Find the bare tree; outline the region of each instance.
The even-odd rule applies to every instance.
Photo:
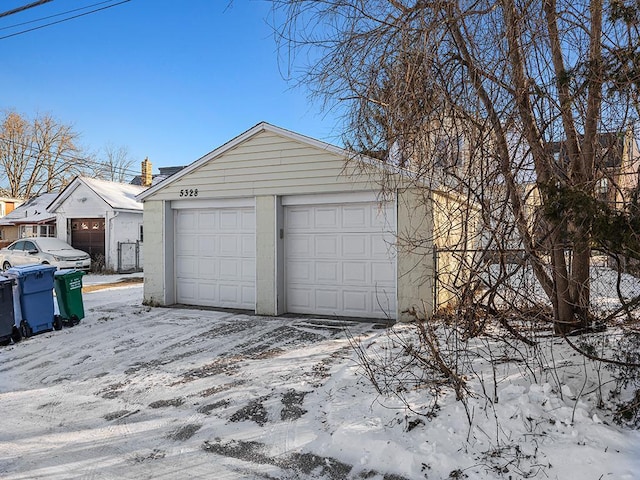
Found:
[[[97,172],[97,176],[106,180],[122,183],[132,176],[131,171],[134,161],[130,156],[127,146],[116,146],[112,144],[107,144],[104,148],[102,154],[102,159],[98,161],[99,167]]]
[[[87,168],[86,162],[78,157],[79,151],[77,144],[78,134],[68,125],[62,124],[49,115],[38,116],[31,121],[16,112],[6,112],[0,126],[0,182],[12,197],[29,198],[44,192],[52,192],[67,184],[74,177]]]
[[[479,209],[483,227],[480,248],[503,251],[517,244],[550,302],[555,330],[564,334],[587,325],[589,318],[591,249],[594,242],[594,211],[602,210],[597,188],[606,166],[599,138],[601,132],[621,134],[635,121],[640,73],[636,66],[640,42],[638,5],[624,0],[580,2],[553,0],[522,2],[515,0],[461,2],[408,0],[273,0],[280,42],[292,69],[303,68],[298,79],[331,108],[338,103],[345,113],[345,145],[414,171],[415,185],[459,192]],[[562,144],[562,156],[550,146]]]

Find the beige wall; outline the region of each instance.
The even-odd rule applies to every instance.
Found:
[[[480,239],[478,235],[478,228],[480,219],[478,210],[473,208],[473,205],[456,195],[444,192],[434,192],[432,205],[434,218],[434,243],[438,251],[436,265],[437,272],[436,293],[436,308],[441,308],[459,300],[459,286],[465,283],[468,279],[469,267],[473,262],[474,249],[480,247]]]
[[[401,321],[410,321],[416,318],[429,318],[433,313],[434,272],[433,267],[433,219],[431,206],[432,200],[430,193],[425,189],[413,189],[398,192],[397,203],[397,249],[398,253],[397,266],[397,297],[398,313],[397,318]]]
[[[241,144],[206,163],[150,196],[151,200],[180,200],[180,190],[198,190],[197,197],[187,197],[193,199],[248,197],[267,195],[286,195],[371,190],[377,190],[376,179],[360,174],[352,167],[345,168],[345,159],[340,155],[289,139],[264,130]]]

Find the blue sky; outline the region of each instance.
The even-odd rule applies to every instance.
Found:
[[[271,26],[270,3],[262,0],[132,0],[116,7],[32,32],[0,40],[2,60],[0,70],[0,109],[11,109],[31,117],[39,113],[49,113],[63,123],[71,124],[81,136],[81,145],[95,153],[108,144],[127,147],[137,169],[141,160],[148,155],[156,172],[158,167],[188,164],[261,121],[265,121],[334,144],[339,143],[335,118],[321,113],[319,105],[309,102],[307,91],[284,80],[280,69],[287,63],[279,58]],[[9,29],[11,25],[101,2],[97,0],[55,0],[24,12],[0,18],[0,37],[36,24]],[[2,1],[2,12],[34,0]]]

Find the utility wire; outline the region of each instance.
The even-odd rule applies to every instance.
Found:
[[[55,154],[61,159],[70,162],[74,162],[84,166],[103,167],[105,166],[105,162],[101,162],[97,160],[92,160],[88,158],[77,157],[69,154]],[[34,152],[36,151],[40,151],[36,146],[27,144],[11,139],[3,137],[0,137],[0,141],[4,141],[6,143],[10,143],[21,146]],[[135,170],[131,168],[119,167],[114,167],[115,172],[120,172],[126,175],[138,176],[142,173],[138,170]],[[37,159],[38,157],[36,153],[25,153],[25,155],[32,159]]]
[[[52,22],[39,26],[24,30],[11,34],[0,37],[0,40],[6,39],[12,37],[44,28],[71,20],[104,10],[130,2],[132,0],[124,0],[117,3],[103,7],[99,8],[93,10],[56,21]]]
[[[24,11],[31,8],[42,5],[50,2],[54,0],[38,0],[38,1],[19,7],[15,8],[11,10],[0,13],[0,17],[4,17],[7,16]]]
[[[74,12],[83,10],[108,3],[111,3],[115,0],[109,0],[97,3],[70,10],[56,14],[47,16],[32,20],[11,25],[4,27],[0,27],[0,31],[14,28],[30,24],[35,23],[69,14]],[[51,1],[53,0],[46,0]]]

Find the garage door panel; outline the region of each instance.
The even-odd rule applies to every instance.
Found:
[[[175,223],[176,231],[180,233],[184,233],[190,231],[196,231],[197,214],[194,212],[184,212],[183,214],[178,216]]]
[[[338,262],[319,262],[315,264],[315,282],[322,284],[323,283],[329,283],[334,284],[341,281],[339,274],[339,266]]]
[[[295,205],[285,204],[285,278],[287,310],[293,313],[302,313],[380,318],[395,317],[395,292],[396,274],[395,251],[393,245],[395,220],[393,206],[380,208],[376,201],[338,205]]]
[[[197,237],[181,234],[177,238],[177,244],[180,248],[176,248],[176,253],[178,256],[185,255],[190,256],[194,255],[198,250],[197,243],[198,245],[198,239]]]
[[[201,302],[206,306],[212,306],[216,304],[218,300],[217,291],[217,285],[213,282],[204,282],[200,281],[197,286],[198,294],[197,300]]]
[[[361,262],[348,261],[343,263],[343,274],[342,279],[345,283],[352,284],[359,284],[364,285],[370,283],[369,272],[370,270],[368,262],[360,261]]]
[[[384,234],[377,234],[370,237],[371,245],[371,255],[376,258],[379,257],[387,256],[391,258],[395,257],[395,240],[392,235]]]
[[[368,247],[369,241],[369,236],[365,234],[350,234],[342,237],[342,257],[355,257],[368,258],[370,255],[370,251]]]
[[[254,256],[255,246],[255,239],[254,235],[241,235],[241,257],[250,257]]]
[[[287,233],[287,254],[289,258],[294,258],[299,257],[308,258],[312,253],[314,249],[314,240],[312,237]]]
[[[292,308],[295,313],[313,313],[314,303],[316,303],[311,301],[313,292],[311,288],[291,287],[287,292],[287,302],[290,308]]]
[[[290,261],[287,265],[287,271],[289,280],[293,282],[300,283],[313,283],[313,278],[312,273],[313,269],[311,265],[307,262],[302,262]]]
[[[366,228],[370,226],[368,220],[368,209],[364,206],[345,206],[342,210],[342,218],[341,227],[347,230],[351,229]]]
[[[340,295],[338,291],[334,289],[322,289],[320,288],[315,290],[315,306],[318,311],[323,313],[334,312],[339,308],[339,304],[338,300]]]
[[[220,299],[220,303],[232,304],[236,304],[240,303],[241,299],[240,290],[240,285],[228,283],[224,284],[224,283],[219,285]]]
[[[289,207],[286,211],[286,223],[298,225],[302,228],[307,229],[312,226],[311,211],[310,207]]]
[[[239,239],[238,236],[232,235],[220,235],[218,238],[219,244],[218,255],[223,256],[235,257],[240,255],[241,246],[238,243]]]
[[[337,235],[319,235],[315,237],[315,245],[314,252],[316,256],[323,257],[334,257],[338,255],[338,244],[339,244]]]
[[[197,297],[196,292],[197,285],[192,281],[185,281],[180,283],[177,287],[178,293],[181,298],[188,299],[194,299]]]
[[[338,225],[338,213],[335,207],[328,208],[316,208],[315,213],[310,211],[309,213],[314,219],[314,225],[316,229],[323,230],[333,230],[337,229]]]
[[[395,275],[391,267],[395,264],[388,262],[374,262],[370,265],[372,273],[371,278],[372,283],[377,286],[393,287],[395,283]]]
[[[179,303],[207,306],[255,309],[255,215],[253,207],[223,207],[225,208],[185,209],[176,210],[175,217],[176,232],[175,245],[176,296]]]
[[[370,311],[369,299],[370,295],[367,290],[344,290],[342,293],[344,309],[345,313],[353,315],[365,314]]]
[[[241,223],[240,212],[234,211],[221,211],[219,216],[220,226],[220,231],[224,232],[227,231],[236,232],[241,230]]]
[[[195,244],[191,252],[193,255],[196,251],[203,257],[215,257],[218,249],[218,243],[217,239],[215,235],[198,235],[197,237],[195,236],[191,237],[197,240],[197,251]]]
[[[188,278],[189,275],[193,272],[198,272],[198,262],[196,258],[192,257],[178,257],[180,260],[176,262],[176,272],[177,276]]]
[[[218,229],[217,220],[217,214],[210,212],[200,212],[197,216],[197,224],[192,227],[200,232],[214,232]]]
[[[197,270],[198,274],[197,277],[198,279],[211,280],[215,279],[218,275],[219,268],[217,259],[211,258],[202,258],[197,262],[197,266],[195,266],[193,271]]]

